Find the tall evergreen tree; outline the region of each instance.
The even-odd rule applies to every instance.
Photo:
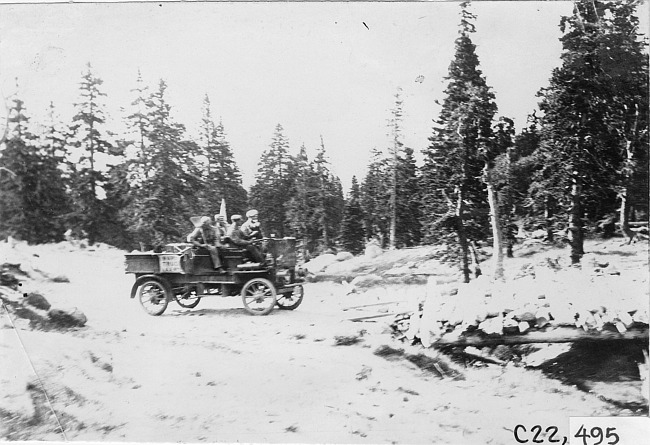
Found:
[[[206,94],[203,105],[203,115],[200,130],[200,150],[207,163],[203,168],[201,176],[204,182],[199,198],[201,208],[214,213],[218,211],[222,199],[225,199],[230,214],[243,214],[247,207],[247,193],[242,184],[241,174],[235,160],[229,144],[226,139],[224,127],[222,122],[215,124],[211,114],[211,104],[208,96]]]
[[[391,112],[391,118],[389,121],[390,136],[391,142],[389,150],[391,160],[390,175],[390,199],[389,206],[390,217],[389,240],[389,248],[393,250],[396,246],[398,194],[398,171],[399,155],[403,147],[401,131],[401,126],[403,114],[403,102],[401,98],[401,89],[399,89],[395,96],[395,105]]]
[[[368,170],[361,187],[361,205],[363,209],[366,236],[379,238],[382,246],[386,245],[390,249],[419,244],[421,236],[419,179],[413,149],[405,146],[402,140],[402,127],[403,105],[401,89],[394,95],[395,103],[388,121],[388,133],[389,143],[385,153],[380,150],[373,150]]]
[[[150,94],[146,85],[144,83],[139,69],[136,81],[136,87],[130,90],[134,94],[134,98],[131,103],[132,111],[126,118],[129,129],[129,134],[125,140],[129,140],[141,154],[145,152],[146,148],[149,144],[146,136],[150,130],[150,124],[148,114],[147,98]]]
[[[507,257],[513,258],[513,246],[516,240],[515,236],[517,229],[516,223],[517,219],[517,208],[521,206],[522,195],[517,195],[517,153],[515,143],[515,137],[514,122],[510,119],[501,117],[495,126],[494,155],[494,160],[491,164],[490,177],[495,188],[502,235]],[[527,182],[526,178],[521,178]]]
[[[14,97],[9,114],[7,136],[4,149],[0,153],[0,164],[5,170],[0,175],[0,234],[16,236],[31,243],[39,243],[62,240],[65,229],[61,217],[70,207],[59,165],[61,158],[56,156],[49,147],[39,147],[39,140],[28,129],[29,119],[26,115],[23,101]]]
[[[294,185],[293,176],[293,160],[289,153],[289,143],[284,134],[284,130],[281,124],[277,124],[275,130],[272,142],[268,150],[263,153],[258,164],[258,168],[255,178],[255,182],[250,191],[250,204],[259,211],[263,231],[267,236],[273,234],[279,237],[284,237],[288,227],[287,216],[287,205],[292,193]]]
[[[391,178],[390,162],[379,149],[372,149],[371,158],[366,175],[361,186],[361,205],[364,217],[364,225],[365,233],[368,238],[374,238],[378,240],[383,248],[388,241],[390,230],[390,218],[388,210],[390,206],[391,192],[390,190]]]
[[[191,228],[188,218],[194,215],[198,209],[196,191],[200,189],[200,181],[197,177],[194,159],[198,149],[197,145],[184,138],[185,127],[173,120],[170,114],[171,108],[166,99],[167,84],[161,79],[157,89],[146,100],[146,115],[148,126],[145,136],[148,143],[133,162],[137,166],[128,173],[131,183],[129,203],[123,212],[123,217],[135,239],[143,245],[157,246],[182,240]]]
[[[479,66],[479,60],[470,36],[475,30],[473,23],[476,17],[468,11],[468,3],[464,1],[461,5],[461,19],[459,35],[455,42],[455,56],[449,67],[448,85],[445,91],[446,96],[428,148],[424,151],[425,159],[422,171],[423,209],[422,219],[426,241],[435,241],[441,237],[450,240],[441,226],[440,221],[449,222],[460,248],[462,268],[466,281],[469,281],[469,239],[484,239],[487,233],[487,207],[485,191],[480,178],[484,162],[478,150],[492,137],[492,122],[496,109],[494,95],[486,83]]]
[[[319,219],[315,211],[315,203],[318,203],[321,193],[319,186],[320,182],[313,165],[310,161],[307,154],[307,150],[304,144],[300,148],[299,153],[295,160],[294,167],[294,190],[293,195],[289,201],[287,209],[288,225],[291,230],[291,234],[302,241],[303,254],[316,250],[318,240],[321,234],[320,230]]]
[[[493,280],[504,280],[503,254],[504,236],[511,240],[515,237],[510,228],[512,200],[509,191],[511,154],[514,132],[514,123],[510,118],[501,117],[495,126],[493,139],[483,146],[481,150],[485,163],[482,178],[485,184],[487,193],[487,199],[490,209],[490,224],[492,229],[493,245],[492,259],[493,263]],[[502,165],[496,164],[499,158],[503,159]],[[506,172],[499,172],[498,167],[504,168]],[[511,245],[508,251],[512,256]],[[499,176],[504,179],[499,181]]]
[[[606,13],[597,19],[601,34],[597,54],[601,63],[601,74],[604,78],[604,84],[610,87],[609,109],[604,123],[616,142],[615,147],[622,157],[622,161],[617,167],[614,189],[620,202],[619,209],[619,227],[630,243],[635,237],[635,233],[629,229],[630,214],[635,201],[648,208],[648,155],[649,145],[648,123],[650,111],[649,98],[648,40],[638,35],[639,22],[635,8],[643,2],[636,0],[610,2],[602,6]]]
[[[123,212],[128,208],[131,201],[131,187],[128,179],[130,162],[125,159],[124,156],[120,156],[119,162],[113,165],[110,165],[106,175],[106,181],[103,187],[106,195],[103,205],[104,219],[102,236],[105,242],[114,246],[125,249],[131,249],[134,245],[135,241],[128,228],[128,224],[123,217]],[[122,145],[119,141],[117,145]]]
[[[363,215],[361,205],[361,194],[359,185],[355,176],[353,176],[349,195],[345,205],[342,223],[341,222],[340,242],[341,246],[348,251],[354,254],[358,254],[363,252],[365,243],[365,233],[363,221]]]
[[[320,234],[320,239],[323,249],[328,249],[332,245],[334,234],[338,233],[343,214],[344,201],[341,184],[339,178],[332,174],[326,152],[322,136],[321,137],[321,144],[314,160],[314,171],[316,175],[319,194],[318,192],[315,208],[315,215],[318,221],[318,227]]]
[[[396,226],[397,232],[395,238],[396,247],[411,247],[419,244],[422,236],[421,223],[421,204],[418,171],[414,155],[413,149],[409,147],[403,147],[400,153],[398,153],[396,173]]]
[[[618,190],[625,208],[625,193],[636,170],[634,161],[647,155],[648,74],[647,57],[643,55],[643,43],[639,41],[636,31],[638,20],[633,15],[637,2],[631,0],[623,2],[582,0],[576,2],[572,16],[563,17],[560,24],[562,32],[562,66],[554,70],[548,87],[540,91],[541,100],[540,107],[544,114],[538,158],[544,166],[538,173],[538,189],[549,183],[557,191],[559,211],[567,217],[572,263],[578,263],[583,252],[583,232],[584,218],[595,220],[615,210]]]
[[[105,130],[104,126],[106,119],[104,111],[105,106],[103,100],[106,95],[100,88],[104,81],[93,73],[91,65],[89,63],[80,83],[80,101],[74,105],[77,111],[73,119],[71,144],[79,158],[71,161],[72,181],[72,188],[74,209],[68,216],[69,223],[76,229],[85,232],[91,245],[100,237],[103,210],[99,190],[104,183],[105,179],[104,173],[98,163],[98,154],[107,152],[112,149],[112,145]]]

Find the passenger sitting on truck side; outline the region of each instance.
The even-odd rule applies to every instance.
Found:
[[[263,237],[261,232],[259,218],[258,210],[252,209],[246,213],[247,220],[242,224],[241,229],[242,233],[250,239],[262,239]]]
[[[263,265],[265,264],[265,258],[256,246],[241,232],[242,219],[241,215],[234,215],[230,218],[233,222],[228,231],[228,236],[230,243],[234,246],[246,249],[248,254],[252,260]]]
[[[215,269],[219,273],[225,273],[225,270],[223,269],[218,249],[217,235],[215,229],[211,224],[211,217],[204,216],[200,219],[198,227],[187,237],[187,241],[197,247],[206,249],[209,253]]]
[[[217,237],[217,246],[220,247],[224,245],[228,230],[227,221],[225,216],[221,214],[215,214],[215,220],[216,224],[215,226],[215,230]]]

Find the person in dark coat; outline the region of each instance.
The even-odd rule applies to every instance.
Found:
[[[217,235],[215,228],[211,224],[211,217],[204,216],[200,219],[199,226],[187,237],[187,241],[197,247],[207,250],[212,260],[215,270],[219,273],[225,273],[225,270],[223,269],[219,253],[218,247],[221,243]]]
[[[262,239],[263,237],[260,226],[259,218],[259,214],[257,210],[251,208],[246,214],[247,220],[242,224],[241,229],[242,233],[250,239]]]
[[[228,231],[228,237],[232,245],[237,247],[246,249],[249,256],[253,261],[265,265],[265,258],[259,249],[250,241],[250,237],[244,234],[241,229],[242,223],[242,219],[241,215],[234,215],[230,218],[233,222]]]

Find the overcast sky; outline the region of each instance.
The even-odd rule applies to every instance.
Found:
[[[104,80],[109,115],[117,122],[124,117],[119,108],[129,105],[139,68],[145,82],[153,88],[162,77],[168,84],[168,99],[173,108],[173,116],[195,135],[205,93],[211,98],[213,117],[221,118],[247,187],[252,184],[260,154],[269,146],[276,123],[282,123],[293,153],[304,143],[312,154],[323,138],[335,173],[342,178],[346,192],[353,174],[362,179],[371,149],[387,147],[387,123],[398,86],[404,91],[404,142],[418,152],[424,148],[440,108],[433,101],[442,100],[446,74],[453,55],[459,20],[459,3],[157,3],[14,5],[0,4],[0,85],[5,98],[16,92],[15,77],[19,79],[19,91],[33,120],[42,121],[49,102],[53,100],[64,122],[72,117],[72,105],[78,98],[78,84],[86,63],[90,61],[96,74]],[[572,2],[475,2],[471,9],[478,17],[473,38],[485,77],[495,92],[500,114],[514,118],[517,128],[524,127],[527,114],[537,107],[536,91],[547,84],[552,69],[560,63],[559,18],[572,12]],[[640,13],[647,28],[647,2]]]

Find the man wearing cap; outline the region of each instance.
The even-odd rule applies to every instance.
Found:
[[[265,264],[265,259],[259,250],[249,239],[249,237],[243,234],[241,229],[242,225],[242,219],[241,215],[233,215],[231,219],[233,223],[228,230],[228,234],[227,235],[230,240],[230,243],[235,246],[246,249],[251,259],[263,265]]]
[[[197,247],[205,249],[209,252],[211,258],[215,269],[219,273],[225,273],[225,270],[223,269],[217,246],[221,244],[217,236],[216,228],[211,225],[211,218],[207,216],[203,216],[192,233],[187,237],[187,241]]]
[[[246,214],[247,220],[242,224],[241,229],[242,233],[249,239],[262,239],[263,237],[261,233],[259,220],[258,217],[258,211],[254,209],[250,209]]]
[[[227,221],[225,215],[221,214],[215,214],[215,220],[216,224],[215,226],[215,230],[217,238],[216,243],[218,247],[223,246],[224,240],[227,235],[228,230]]]

